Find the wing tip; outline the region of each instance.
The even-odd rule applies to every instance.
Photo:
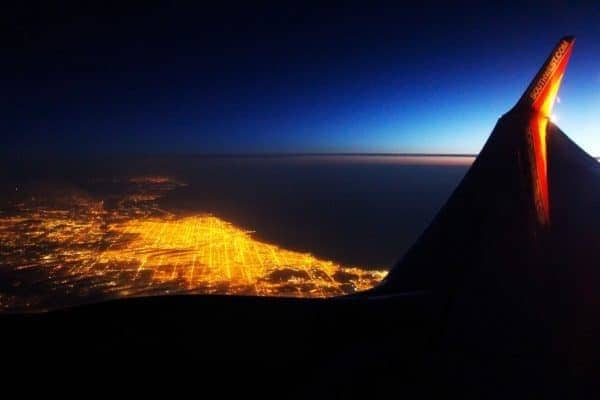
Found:
[[[560,85],[562,77],[566,69],[575,40],[575,35],[566,35],[560,39],[550,54],[525,91],[516,106],[525,107],[532,110],[546,112],[545,108],[548,108],[548,97],[554,97]]]

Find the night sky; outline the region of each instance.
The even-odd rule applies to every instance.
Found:
[[[593,156],[600,155],[600,5],[578,5],[571,1],[520,2],[514,5],[420,3],[409,7],[396,2],[386,5],[362,1],[342,6],[287,2],[241,4],[222,2],[215,6],[144,2],[132,5],[75,5],[71,4],[3,6],[1,21],[3,27],[0,144],[3,156],[133,153],[160,154],[286,152],[341,152],[478,153],[497,120],[516,101],[561,35],[576,34],[576,46],[555,109],[559,126]]]

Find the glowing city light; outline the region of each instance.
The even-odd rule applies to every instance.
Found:
[[[12,213],[0,213],[0,261],[0,281],[7,283],[0,287],[0,311],[32,311],[123,297],[173,294],[216,294],[305,297],[327,297],[352,293],[373,287],[385,276],[386,272],[347,267],[331,261],[321,260],[311,254],[288,250],[254,239],[251,233],[212,215],[206,214],[178,216],[157,207],[156,200],[179,184],[166,178],[152,177],[128,180],[133,189],[117,201],[117,209],[107,210],[101,201],[74,196],[68,209],[53,207],[46,204],[18,204]]]

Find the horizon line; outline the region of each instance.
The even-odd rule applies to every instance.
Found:
[[[141,153],[129,152],[127,153],[112,153],[113,156],[153,157],[171,157],[175,156],[182,157],[212,158],[257,157],[284,157],[339,156],[356,156],[399,157],[453,157],[476,158],[480,153],[432,153],[414,152],[416,153],[402,152],[397,153],[389,152],[225,152],[189,153],[168,152],[156,153]],[[2,158],[6,161],[18,159],[22,160],[29,157],[34,159],[44,157],[39,154],[34,155],[18,154],[14,154]],[[61,156],[57,154],[45,154],[46,157]],[[600,156],[590,156],[600,162]],[[98,157],[104,157],[97,153],[91,158]]]
[[[317,156],[379,156],[392,157],[396,156],[419,157],[477,157],[478,153],[410,153],[372,152],[255,152],[227,153],[216,152],[212,153],[190,153],[187,155],[194,157],[294,157]]]

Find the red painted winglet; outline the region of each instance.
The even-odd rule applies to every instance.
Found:
[[[524,106],[539,112],[544,116],[549,117],[559,88],[569,60],[575,40],[574,36],[566,36],[561,39],[534,78],[518,102],[518,106]]]
[[[575,39],[570,35],[560,40],[517,104],[517,108],[524,108],[534,111],[528,126],[528,155],[531,167],[531,181],[538,221],[542,225],[548,225],[550,221],[549,190],[548,186],[547,167],[546,129],[559,88],[569,60]]]

